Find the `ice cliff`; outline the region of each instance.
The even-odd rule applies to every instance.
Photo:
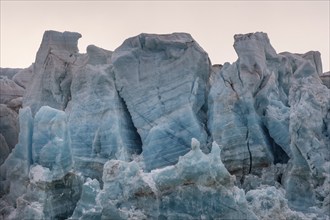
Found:
[[[116,87],[127,106],[128,110],[131,114],[133,122],[141,138],[143,151],[142,153],[147,171],[148,170],[176,163],[180,155],[183,155],[189,151],[191,138],[196,137],[201,143],[204,148],[207,142],[207,135],[205,127],[205,112],[202,108],[206,102],[207,84],[211,67],[207,54],[193,39],[189,34],[181,33],[175,33],[171,35],[156,35],[142,34],[136,37],[127,39],[121,46],[114,51],[112,59],[113,71],[116,78]]]
[[[330,219],[330,108],[329,73],[322,73],[322,66],[319,52],[311,51],[304,54],[277,53],[270,43],[267,34],[260,32],[234,36],[234,45],[238,58],[236,62],[212,66],[207,54],[188,33],[176,33],[164,35],[143,34],[127,39],[114,51],[105,50],[94,45],[88,46],[85,55],[78,52],[79,33],[46,31],[34,62],[28,69],[1,69],[0,80],[0,219]]]

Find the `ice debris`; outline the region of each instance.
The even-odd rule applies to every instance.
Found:
[[[220,157],[220,148],[214,141],[211,153],[205,155],[199,148],[200,144],[196,139],[192,139],[191,150],[185,155],[180,158],[177,164],[163,168],[156,169],[149,173],[144,172],[136,161],[128,162],[117,160],[111,160],[105,164],[104,168],[103,179],[104,186],[101,191],[96,180],[88,180],[83,187],[83,196],[81,202],[77,206],[73,218],[80,219],[86,219],[90,217],[101,219],[163,219],[197,219],[205,217],[207,219],[217,219],[221,218],[230,219],[257,219],[253,212],[248,210],[246,201],[244,191],[234,186],[234,176],[231,176],[222,163]],[[92,201],[93,207],[89,207],[85,196],[89,197],[88,202]]]

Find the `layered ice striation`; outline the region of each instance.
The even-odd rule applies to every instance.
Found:
[[[70,68],[76,61],[78,54],[78,40],[81,36],[81,34],[72,32],[67,32],[45,31],[40,47],[37,53],[33,69],[33,79],[27,91],[27,93],[24,97],[23,105],[31,108],[33,115],[43,106],[46,105],[56,109],[64,110],[71,96],[70,91],[71,75]]]
[[[227,63],[221,68],[213,67],[212,83],[209,98],[209,127],[213,140],[217,141],[224,146],[223,158],[226,165],[228,159],[228,169],[236,173],[241,172],[245,173],[258,172],[264,167],[274,162],[284,163],[290,158],[294,157],[293,149],[295,144],[294,135],[291,130],[301,124],[310,127],[311,123],[305,123],[306,120],[311,120],[312,124],[317,123],[306,137],[299,139],[305,143],[299,143],[299,148],[310,148],[305,153],[313,148],[321,149],[319,153],[313,155],[321,154],[326,157],[328,138],[327,130],[329,102],[328,89],[322,85],[319,76],[322,70],[320,62],[320,56],[318,52],[309,52],[303,55],[286,53],[277,54],[270,44],[267,35],[262,33],[244,35],[236,35],[234,46],[240,59],[232,64]],[[306,143],[313,139],[313,129],[317,134],[319,145],[315,146]],[[301,110],[305,113],[299,114],[299,110],[296,106],[304,106],[312,100],[315,105],[308,105],[308,109]],[[306,110],[310,112],[311,117],[305,119],[299,118],[300,122],[294,119],[300,115],[306,118]],[[307,97],[301,95],[302,90]],[[322,158],[321,162],[329,160]],[[233,150],[237,148],[242,150]]]
[[[183,155],[189,151],[190,141],[192,137],[198,138],[204,147],[207,141],[207,133],[205,127],[205,114],[203,107],[206,103],[208,78],[210,71],[210,63],[206,53],[194,40],[189,34],[181,33],[175,33],[168,35],[164,35],[142,34],[138,36],[127,39],[121,46],[114,51],[112,58],[113,69],[117,89],[121,97],[123,98],[132,117],[133,123],[141,137],[143,151],[142,153],[147,170],[151,170],[157,168],[176,163],[179,156]]]
[[[94,178],[101,179],[104,163],[111,158],[129,161],[133,155],[141,153],[141,141],[136,129],[133,125],[131,118],[121,97],[119,96],[115,86],[114,74],[111,70],[111,63],[112,52],[103,49],[93,45],[88,45],[86,54],[79,54],[77,46],[78,40],[81,36],[79,33],[71,32],[66,32],[62,33],[54,31],[46,31],[37,54],[36,61],[30,68],[19,71],[14,77],[17,83],[27,87],[27,91],[22,104],[31,108],[33,116],[43,106],[49,106],[56,109],[65,111],[68,121],[68,125],[70,140],[70,148],[72,152],[74,168],[85,176]],[[32,83],[28,87],[25,83],[30,75],[32,76]]]
[[[272,163],[290,163],[283,184],[287,190],[286,194],[291,206],[303,210],[315,204],[315,196],[323,199],[329,195],[323,189],[321,194],[315,195],[313,190],[330,187],[325,180],[329,172],[329,111],[330,107],[329,90],[322,83],[319,76],[322,72],[322,67],[320,61],[320,54],[316,52],[309,52],[305,54],[297,54],[285,53],[277,54],[270,44],[267,35],[262,33],[235,36],[235,48],[239,57],[237,61],[231,65],[227,63],[221,68],[214,67],[209,98],[209,128],[213,139],[224,146],[223,159],[229,170],[241,177],[241,181],[244,182],[244,175],[251,173],[256,174]]]
[[[113,52],[91,45],[87,47],[87,53],[79,54],[77,46],[80,33],[46,31],[38,52],[35,63],[25,69],[1,69],[0,76],[0,197],[0,219],[221,219],[329,219],[330,201],[330,120],[329,73],[322,73],[322,66],[319,52],[311,51],[304,54],[277,53],[271,45],[267,35],[261,32],[235,35],[234,47],[238,56],[237,62],[212,66],[206,53],[188,33],[177,33],[164,35],[142,34],[128,39]]]
[[[66,109],[71,140],[71,147],[74,158],[75,168],[83,173],[83,175],[101,180],[104,163],[109,159],[119,159],[125,161],[131,160],[132,155],[141,153],[141,142],[136,130],[131,121],[131,118],[122,100],[119,96],[115,86],[114,75],[111,71],[111,66],[109,62],[112,55],[112,51],[107,51],[92,45],[87,47],[87,54],[81,56],[77,59],[76,66],[72,67],[71,99]]]
[[[271,77],[266,65],[266,59],[276,56],[274,49],[272,48],[266,35],[262,33],[257,33],[253,35],[236,35],[234,47],[239,57],[239,59],[233,64],[226,63],[222,68],[217,67],[213,67],[213,71],[209,96],[208,126],[213,140],[224,146],[223,159],[229,170],[242,178],[247,174],[260,172],[264,166],[266,167],[273,163],[274,159],[271,149],[272,146],[265,130],[262,119],[258,114],[256,108],[259,101],[264,101],[262,96],[259,99],[259,92],[265,85]],[[285,114],[282,119],[285,124]],[[284,142],[288,140],[280,140]],[[283,126],[282,124],[277,126]]]

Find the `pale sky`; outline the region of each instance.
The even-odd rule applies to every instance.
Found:
[[[143,33],[156,33],[160,34],[178,32],[189,32],[193,37],[208,54],[213,64],[220,64],[236,61],[237,57],[233,47],[233,38],[234,34],[260,31],[268,33],[271,43],[277,52],[288,51],[294,53],[304,53],[311,50],[321,51],[323,65],[323,72],[329,71],[329,43],[330,39],[329,8],[329,0],[320,1],[205,1],[76,1],[7,1],[1,0],[1,58],[0,67],[27,67],[35,60],[35,56],[41,42],[42,36],[45,30],[72,31],[81,33],[83,37],[79,41],[79,52],[84,52],[90,43],[108,50],[115,50],[125,39]]]

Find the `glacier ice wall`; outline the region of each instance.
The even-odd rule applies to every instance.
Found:
[[[0,168],[1,180],[1,195],[4,195],[4,193],[10,193],[6,196],[8,202],[14,204],[16,199],[26,191],[26,186],[22,183],[28,180],[29,169],[32,162],[32,146],[33,124],[33,120],[30,108],[25,108],[20,110],[20,115],[19,113],[20,121],[20,125],[19,142],[15,147],[12,152],[8,157],[5,162]]]
[[[0,169],[1,179],[1,193],[3,200],[1,200],[1,208],[2,215],[10,211],[15,207],[16,209],[10,212],[9,219],[37,219],[64,218],[71,214],[79,198],[80,198],[82,181],[81,177],[71,172],[72,162],[72,158],[68,133],[67,120],[64,112],[46,106],[42,106],[33,119],[29,106],[20,110],[20,133],[19,142]]]
[[[207,135],[204,124],[205,114],[202,108],[206,101],[207,84],[210,68],[210,63],[206,53],[193,39],[189,34],[179,33],[175,33],[170,35],[162,35],[142,34],[136,37],[127,39],[120,47],[115,50],[112,59],[113,69],[116,79],[116,86],[120,95],[124,100],[130,113],[131,113],[133,122],[139,133],[143,144],[143,151],[142,153],[147,170],[163,167],[177,162],[178,156],[183,155],[188,152],[191,138],[195,137],[201,141],[205,145],[207,141]]]
[[[283,181],[283,186],[287,189],[286,194],[291,206],[297,209],[304,210],[313,205],[315,196],[323,199],[329,195],[322,190],[321,194],[315,195],[313,189],[330,187],[325,180],[329,172],[329,113],[330,105],[329,90],[322,83],[319,76],[322,69],[320,62],[320,56],[318,52],[309,52],[303,55],[286,53],[277,54],[270,44],[267,35],[262,33],[235,36],[235,48],[239,58],[234,64],[227,63],[221,68],[213,67],[212,83],[209,98],[209,128],[213,139],[224,146],[223,159],[229,170],[234,173],[244,182],[244,177],[248,174],[260,174],[263,168],[277,162],[289,164],[287,172]]]
[[[131,121],[130,115],[116,89],[113,75],[109,61],[112,55],[112,51],[107,51],[92,45],[88,46],[86,55],[82,55],[77,59],[76,64],[71,68],[72,76],[72,80],[70,89],[71,97],[65,110],[68,116],[68,124],[70,132],[71,142],[71,147],[74,159],[74,165],[76,169],[83,173],[83,175],[101,180],[104,163],[111,158],[129,161],[133,155],[141,153],[141,142],[136,130]]]
[[[274,162],[274,156],[271,151],[271,144],[264,128],[262,120],[255,108],[258,107],[258,102],[265,102],[263,99],[258,97],[261,90],[271,77],[271,73],[266,66],[266,59],[274,57],[276,53],[269,43],[267,36],[262,33],[257,33],[253,35],[236,35],[234,47],[239,57],[238,61],[232,64],[227,63],[220,69],[215,67],[209,98],[209,117],[208,124],[213,140],[224,146],[223,159],[229,170],[242,177],[249,173],[259,173],[263,167],[267,167]]]
[[[33,79],[30,86],[27,89],[26,95],[24,96],[23,105],[31,108],[33,115],[43,106],[46,105],[56,109],[64,110],[70,97],[70,85],[72,77],[68,68],[75,63],[78,55],[78,40],[81,36],[81,34],[72,32],[66,32],[46,31],[44,34],[41,45],[37,53],[35,62],[33,66]]]
[[[53,180],[61,179],[65,174],[71,170],[72,164],[72,157],[70,145],[70,141],[66,119],[65,112],[56,110],[47,106],[43,106],[36,114],[34,120],[32,146],[31,150],[32,154],[31,162],[38,164],[43,167],[48,168],[51,173]]]
[[[330,213],[330,120],[329,73],[322,73],[320,53],[313,51],[303,54],[277,53],[270,43],[267,34],[260,32],[234,36],[234,47],[238,55],[237,62],[212,66],[207,54],[189,34],[179,33],[165,35],[143,34],[128,39],[113,52],[92,45],[88,46],[86,55],[79,53],[77,46],[80,33],[46,31],[37,54],[35,63],[25,69],[1,69],[0,80],[1,90],[0,117],[0,219],[227,219],[329,219]]]

